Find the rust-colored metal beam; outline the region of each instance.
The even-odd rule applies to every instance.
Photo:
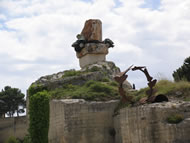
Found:
[[[129,100],[126,96],[126,93],[123,88],[123,82],[127,79],[128,75],[126,73],[131,69],[133,65],[130,66],[130,67],[123,72],[120,72],[119,74],[114,77],[115,81],[119,83],[119,88],[118,86],[119,93],[122,98],[123,103],[124,102],[127,102]]]

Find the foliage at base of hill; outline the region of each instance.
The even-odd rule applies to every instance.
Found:
[[[29,121],[30,119],[29,126],[29,133],[31,138],[31,142],[34,143],[48,143],[48,139],[49,121],[49,96],[48,92],[44,90],[45,91],[38,92],[35,94],[30,95],[29,98],[30,103],[29,106]]]
[[[174,82],[167,80],[160,80],[156,85],[154,88],[155,92],[156,90],[155,95],[163,94],[167,96],[169,97],[167,98],[176,98],[181,99],[185,101],[190,101],[190,83],[185,81],[175,82]],[[130,92],[126,93],[131,96],[133,96],[133,101],[137,102],[138,101],[142,98],[147,96],[147,94],[146,93],[149,88],[147,87],[145,88],[143,88],[137,91]]]

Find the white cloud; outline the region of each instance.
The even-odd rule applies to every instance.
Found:
[[[140,7],[146,2],[142,0],[94,0],[90,1],[70,0],[61,0],[57,1],[53,0],[24,0],[20,1],[8,0],[2,0],[0,3],[0,9],[2,9],[0,16],[0,55],[6,55],[4,59],[1,57],[0,68],[4,69],[1,73],[2,80],[0,82],[0,89],[5,85],[13,83],[17,87],[21,88],[25,90],[29,84],[44,74],[49,74],[72,68],[79,68],[78,61],[71,45],[76,39],[76,35],[82,31],[85,20],[92,18],[98,18],[102,20],[103,26],[103,38],[110,38],[115,42],[115,46],[109,53],[107,59],[115,62],[123,70],[132,64],[141,65],[146,65],[151,72],[151,75],[156,75],[160,72],[171,79],[172,72],[182,64],[184,59],[189,56],[190,50],[190,30],[189,26],[190,22],[190,0],[162,0],[158,9],[144,8]],[[132,82],[137,82],[138,87],[147,86],[136,75],[131,73]]]

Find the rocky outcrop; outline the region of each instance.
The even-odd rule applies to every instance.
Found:
[[[44,76],[40,78],[32,84],[35,85],[39,85],[45,87],[46,87],[51,90],[57,88],[63,88],[61,87],[65,84],[82,85],[86,83],[87,81],[91,80],[100,81],[104,78],[109,78],[110,80],[114,80],[113,78],[116,74],[120,72],[120,70],[118,67],[117,68],[113,62],[98,62],[98,63],[86,66],[86,67],[82,69],[77,71],[73,70],[68,71],[68,70],[54,74],[50,75]],[[79,74],[71,76],[65,76],[67,72],[73,72],[71,71],[78,73],[80,73]],[[128,83],[126,87],[126,89],[131,88],[130,83],[126,82]]]

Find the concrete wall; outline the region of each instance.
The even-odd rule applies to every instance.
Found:
[[[190,103],[186,102],[187,103],[179,102],[175,102],[173,103],[169,102],[167,103],[159,103],[151,104],[144,106],[133,107],[131,108],[126,108],[121,110],[119,115],[115,117],[114,118],[114,124],[116,132],[116,143],[190,143]],[[173,115],[174,114],[180,114],[184,116],[184,120],[181,122],[177,124],[169,124],[166,119],[171,115]]]
[[[54,100],[50,102],[50,122],[49,139],[50,143],[115,143],[115,139],[114,136],[111,136],[111,132],[113,132],[114,125],[113,121],[113,117],[112,117],[114,110],[118,103],[118,101],[100,102],[86,102],[83,100],[72,99],[70,100]]]
[[[16,138],[20,138],[22,139],[25,135],[27,132],[27,127],[26,116],[21,117],[7,118],[0,118],[0,143],[4,143],[4,141],[5,141],[11,136],[15,136]]]

